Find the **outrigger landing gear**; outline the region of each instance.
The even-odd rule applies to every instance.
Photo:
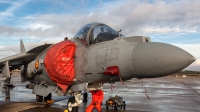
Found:
[[[82,96],[80,92],[76,92],[72,94],[72,96],[68,101],[67,107],[69,112],[78,112],[78,109],[82,102]]]
[[[3,87],[8,88],[13,88],[14,87],[13,84],[9,83],[11,82],[11,78],[12,72],[11,72],[9,67],[9,63],[7,60],[4,64],[4,65],[1,70],[1,75],[2,73],[1,77],[2,79],[1,83],[2,81],[1,86],[1,87],[5,88]]]
[[[7,78],[4,79],[6,80],[2,80],[1,87],[4,88],[8,88],[6,87],[10,88],[14,88],[13,84],[10,83],[11,79],[11,77],[7,77]]]

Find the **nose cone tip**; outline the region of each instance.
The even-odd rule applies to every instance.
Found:
[[[192,56],[193,57],[191,61],[191,63],[195,62],[196,60],[196,58]]]
[[[186,65],[186,68],[188,66],[196,60],[196,58],[189,53],[177,47],[176,49],[180,51],[178,52],[182,52],[180,53],[175,54],[180,58],[178,59],[176,60],[181,62],[179,63]]]
[[[193,63],[196,59],[194,56],[192,56],[191,60]]]
[[[197,58],[193,57],[193,61],[197,60],[195,59]]]

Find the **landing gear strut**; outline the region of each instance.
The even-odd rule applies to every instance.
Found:
[[[49,95],[45,97],[38,95],[36,95],[36,101],[39,102],[43,102],[43,98],[46,103],[47,100],[51,100],[52,96],[51,92]]]
[[[71,108],[69,107],[75,103],[75,97],[74,96],[72,97],[68,100],[68,105],[67,105],[69,112],[78,112],[78,106],[72,107]]]
[[[71,98],[68,100],[67,107],[69,112],[78,112],[78,107],[81,105],[82,101],[82,96],[80,92],[77,92],[73,93]]]
[[[52,99],[52,95],[51,92],[48,96],[44,97],[44,101],[51,100]]]
[[[43,100],[43,96],[37,95],[36,96],[36,101],[38,102],[42,102]]]
[[[2,80],[1,87],[6,88],[6,87],[13,88],[14,87],[13,84],[10,84],[11,78],[12,77],[8,77],[4,80]]]

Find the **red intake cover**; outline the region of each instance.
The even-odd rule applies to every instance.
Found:
[[[46,56],[44,60],[45,67],[48,74],[53,81],[56,82],[59,87],[63,89],[62,90],[64,93],[68,87],[73,81],[75,76],[74,63],[74,56],[76,47],[75,43],[69,40],[66,40],[56,44],[50,48],[47,52]]]

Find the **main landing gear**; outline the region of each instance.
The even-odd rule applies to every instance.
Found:
[[[45,101],[46,103],[51,104],[53,103],[52,96],[51,92],[50,94],[45,97],[38,95],[36,95],[36,100],[37,102],[41,102]]]

